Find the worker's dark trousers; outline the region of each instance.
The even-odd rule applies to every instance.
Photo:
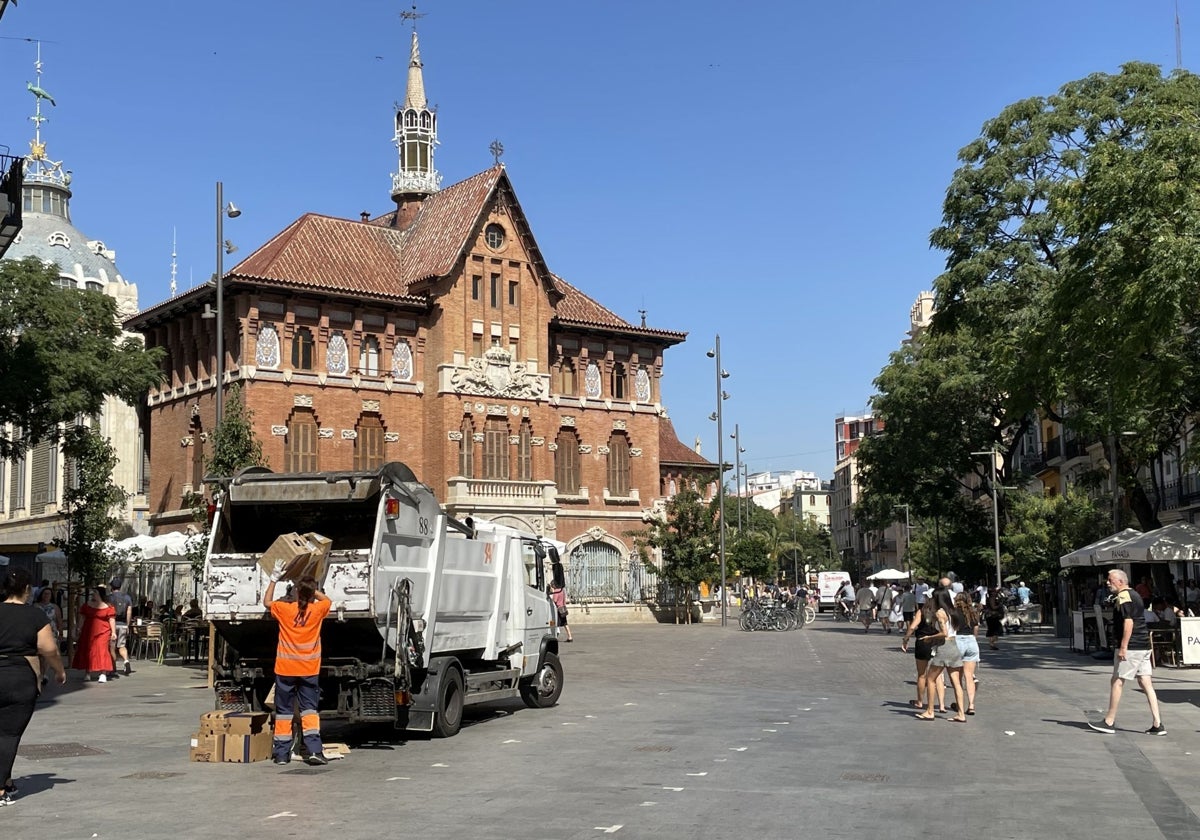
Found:
[[[318,711],[319,693],[317,676],[284,676],[276,675],[275,704],[276,711],[273,742],[273,759],[284,760],[288,758],[293,740],[293,718],[297,707],[300,713],[304,747],[308,754],[320,756],[323,752]]]

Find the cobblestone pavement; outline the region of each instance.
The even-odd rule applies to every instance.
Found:
[[[1093,838],[1119,830],[1142,839],[1200,837],[1200,711],[1197,707],[1200,669],[1160,669],[1156,675],[1168,737],[1145,736],[1150,717],[1141,692],[1127,691],[1114,737],[1087,730],[1085,716],[1105,703],[1110,665],[1066,651],[1065,642],[1039,633],[1005,637],[1001,652],[984,651],[976,714],[966,725],[916,720],[906,702],[914,695],[912,657],[899,652],[899,638],[834,621],[827,614],[802,631],[752,634],[717,625],[581,626],[563,652],[568,685],[557,708],[533,711],[511,702],[473,709],[468,726],[451,740],[372,741],[370,731],[332,728],[326,736],[351,743],[351,755],[324,768],[188,764],[187,739],[212,699],[199,670],[141,663],[133,676],[103,685],[73,680],[65,690],[50,689],[27,733],[14,771],[21,797],[0,812],[0,838],[178,838],[329,836],[352,838],[415,834],[423,838],[586,838],[883,837],[889,840],[968,833],[994,840],[1032,837]]]

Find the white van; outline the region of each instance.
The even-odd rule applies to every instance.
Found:
[[[819,599],[819,611],[824,612],[827,608],[832,610],[836,605],[836,595],[843,584],[850,582],[851,578],[850,573],[843,571],[833,571],[831,572],[818,572],[817,588]]]

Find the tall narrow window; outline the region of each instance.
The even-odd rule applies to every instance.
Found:
[[[364,414],[360,418],[356,428],[356,434],[354,452],[354,470],[369,471],[379,469],[385,463],[384,450],[384,429],[378,415],[372,414]]]
[[[509,476],[509,436],[507,424],[504,419],[496,417],[489,417],[485,424],[484,453],[484,477],[488,479],[498,479],[507,480]]]
[[[148,495],[150,486],[150,460],[149,443],[144,428],[138,428],[138,452],[139,460],[137,482],[137,494],[142,495]],[[76,489],[78,479],[76,473],[77,469],[72,459],[67,461],[66,468],[66,489]]]
[[[627,375],[627,370],[625,364],[618,362],[613,364],[611,376],[610,391],[612,398],[616,400],[624,400],[628,398]]]
[[[561,429],[556,437],[555,468],[555,479],[559,493],[573,495],[579,493],[580,485],[580,463],[578,447],[578,440],[574,432],[569,429]]]
[[[508,303],[511,306],[519,306],[519,281],[514,280],[509,282]]]
[[[285,445],[285,472],[293,473],[308,472],[316,472],[318,468],[317,444],[318,432],[317,422],[312,412],[307,410],[295,410],[289,419]]]
[[[42,440],[35,445],[31,454],[31,489],[29,511],[31,515],[43,514],[47,506],[51,501],[52,453],[56,447],[50,440]]]
[[[296,330],[292,343],[292,367],[296,370],[313,370],[313,352],[314,342],[311,330],[305,327],[301,327]]]
[[[474,448],[474,428],[470,417],[464,417],[460,426],[459,457],[459,471],[461,476],[472,479],[474,464],[473,454]]]
[[[368,376],[379,376],[380,350],[378,339],[373,336],[365,336],[362,341],[359,370],[361,374]]]
[[[532,458],[532,436],[531,425],[529,419],[524,419],[520,424],[518,436],[517,469],[517,479],[521,481],[533,481]]]
[[[26,510],[26,480],[25,476],[26,468],[26,456],[22,454],[11,461],[11,498],[10,511]],[[20,443],[24,436],[23,431],[18,430],[15,436],[15,442]]]
[[[500,293],[500,274],[493,273],[490,277],[490,306],[497,309],[501,306]]]
[[[477,333],[472,336],[472,357],[477,358],[483,358],[483,338],[482,334]]]
[[[608,470],[608,488],[610,496],[619,497],[628,497],[630,493],[630,458],[628,440],[623,434],[613,434],[609,441]]]
[[[190,483],[194,492],[202,492],[202,488],[204,473],[204,452],[203,429],[199,417],[193,419],[189,427],[189,435],[192,439],[191,450],[191,462],[190,467],[191,479]]]
[[[479,300],[481,296],[482,277],[479,275],[473,275],[471,279],[471,296],[473,300]]]
[[[560,358],[559,376],[560,394],[568,396],[573,396],[577,393],[575,370],[571,360],[564,358]]]

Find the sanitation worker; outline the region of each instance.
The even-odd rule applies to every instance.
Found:
[[[306,763],[316,766],[328,764],[323,754],[318,711],[319,692],[318,681],[321,659],[321,624],[330,610],[331,602],[319,589],[318,581],[311,577],[300,578],[293,590],[294,599],[274,600],[274,591],[285,570],[277,566],[264,593],[263,602],[280,626],[275,668],[275,717],[273,743],[273,760],[276,765],[290,763],[293,740],[293,720],[295,707],[299,707]]]

